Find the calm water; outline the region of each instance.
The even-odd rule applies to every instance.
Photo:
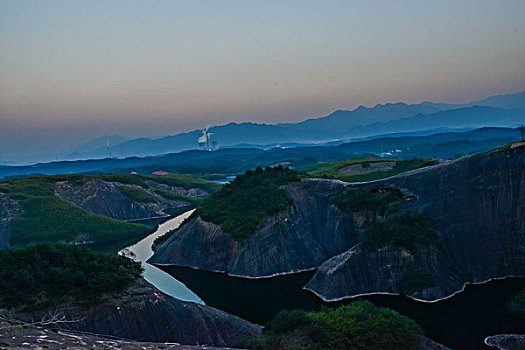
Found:
[[[154,239],[179,226],[194,210],[190,210],[159,225],[155,232],[137,243],[118,252],[141,262],[145,269],[144,276],[146,280],[165,293],[178,299],[207,304],[259,324],[264,324],[278,312],[284,309],[302,308],[308,310],[316,310],[323,306],[332,307],[352,302],[355,298],[335,303],[326,303],[302,288],[313,277],[314,271],[276,277],[268,279],[246,279],[227,276],[226,274],[192,269],[187,267],[162,266],[160,269],[145,262],[153,255],[152,246]],[[427,336],[455,350],[467,350],[490,349],[483,344],[485,336],[504,333],[525,333],[525,321],[516,319],[505,310],[505,303],[525,285],[525,278],[508,278],[504,280],[492,281],[482,285],[468,285],[463,292],[449,299],[434,303],[424,303],[415,301],[403,296],[378,295],[356,298],[369,300],[378,305],[393,309],[411,317],[425,329]]]
[[[144,268],[143,277],[161,291],[171,296],[181,300],[202,303],[204,302],[181,282],[172,276],[158,268],[146,262],[153,254],[152,245],[155,239],[171,230],[176,229],[182,222],[186,218],[191,215],[193,209],[182,214],[159,225],[156,231],[132,246],[122,249],[119,253],[141,262]]]
[[[525,333],[525,322],[515,318],[506,311],[505,303],[525,285],[525,278],[508,278],[504,280],[494,281],[481,285],[468,285],[463,292],[449,299],[434,303],[424,303],[415,301],[403,296],[376,295],[358,298],[369,300],[375,304],[393,309],[411,317],[425,329],[427,336],[455,350],[467,350],[490,349],[484,345],[483,341],[486,336],[501,333]],[[207,305],[213,306],[259,324],[263,324],[282,309],[302,308],[308,310],[318,310],[322,305],[331,307],[352,302],[351,299],[335,303],[325,303],[311,293],[302,289],[315,272],[308,272],[266,279],[246,279],[231,277],[225,274],[198,270],[185,267],[161,267],[167,272],[184,282],[191,289],[200,295]]]

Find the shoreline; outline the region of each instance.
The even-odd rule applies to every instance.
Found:
[[[445,297],[432,300],[426,300],[417,298],[400,293],[388,292],[376,292],[357,294],[350,296],[349,295],[341,297],[329,299],[325,298],[315,291],[307,287],[303,287],[303,289],[312,293],[325,302],[336,302],[341,301],[347,299],[352,299],[365,296],[381,295],[404,296],[415,301],[423,303],[431,304],[435,303],[452,298],[457,295],[463,292],[467,285],[483,285],[493,281],[503,280],[509,278],[525,278],[525,275],[507,275],[502,277],[496,277],[488,279],[483,281],[477,282],[465,282],[461,289]]]

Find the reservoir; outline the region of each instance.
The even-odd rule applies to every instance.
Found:
[[[152,245],[156,238],[178,227],[194,210],[190,210],[159,225],[155,232],[135,244],[123,249],[119,253],[130,257],[142,263],[144,268],[144,278],[158,289],[177,299],[200,303],[215,307],[255,323],[263,325],[281,310],[298,308],[308,310],[317,310],[323,306],[334,307],[360,299],[366,299],[377,305],[395,310],[412,318],[425,330],[428,337],[455,350],[491,349],[483,343],[484,338],[490,335],[508,333],[521,334],[525,333],[525,321],[517,319],[507,312],[505,305],[521,288],[525,288],[525,278],[508,278],[477,285],[467,285],[464,291],[451,298],[432,303],[419,302],[402,295],[371,295],[334,302],[324,302],[312,293],[302,289],[313,276],[316,271],[310,271],[261,279],[247,279],[229,276],[223,273],[204,271],[187,267],[167,266],[156,267],[146,262],[153,254]]]
[[[119,254],[124,255],[141,262],[144,269],[143,277],[158,289],[168,295],[181,300],[195,302],[204,304],[204,302],[181,282],[167,273],[156,267],[146,262],[153,254],[152,245],[155,239],[174,229],[178,228],[183,221],[193,213],[193,209],[166,221],[159,225],[156,231],[135,244],[120,250]]]
[[[425,330],[428,337],[455,350],[468,350],[491,349],[483,343],[484,338],[490,335],[507,333],[520,334],[525,333],[525,320],[519,320],[507,312],[504,304],[521,289],[525,287],[525,278],[508,278],[475,285],[467,285],[464,291],[451,298],[432,303],[427,303],[414,300],[402,295],[371,295],[334,302],[324,302],[312,293],[303,288],[316,271],[312,271],[261,279],[247,279],[229,276],[223,273],[196,270],[188,267],[162,266],[163,270],[182,281],[202,298],[207,305],[220,309],[258,324],[264,324],[281,310],[298,308],[308,310],[317,310],[323,306],[332,307],[350,303],[355,300],[368,300],[379,306],[390,308],[412,318]]]

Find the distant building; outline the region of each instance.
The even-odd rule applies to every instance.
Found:
[[[206,129],[202,130],[202,134],[198,139],[198,148],[199,150],[208,151],[213,151],[218,150],[219,146],[217,141],[212,141],[210,137],[214,134],[209,132],[209,130],[211,126],[207,126]]]
[[[154,175],[160,175],[160,176],[164,175],[168,175],[169,173],[165,171],[159,170],[151,173]]]

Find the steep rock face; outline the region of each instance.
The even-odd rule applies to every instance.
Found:
[[[79,321],[59,324],[60,328],[112,336],[140,341],[163,342],[173,342],[190,345],[232,346],[262,331],[259,327],[240,318],[210,307],[193,303],[180,301],[161,293],[142,279],[126,293],[128,294],[104,303],[86,308],[68,308],[63,311],[65,319]],[[26,320],[39,319],[37,315],[22,315]]]
[[[101,180],[103,179],[92,179],[81,185],[76,184],[68,181],[57,182],[55,190],[56,195],[63,200],[79,207],[94,214],[101,215],[120,220],[136,220],[168,216],[164,211],[168,208],[175,208],[188,206],[190,203],[180,200],[169,200],[156,194],[151,190],[157,187],[164,190],[169,190],[182,195],[207,195],[202,190],[196,189],[187,190],[180,188],[173,188],[152,182],[148,183],[151,189],[147,190],[137,186],[132,186],[143,191],[155,199],[155,203],[138,203],[131,200],[122,193],[118,187],[122,184]]]
[[[273,275],[315,268],[327,259],[348,249],[357,242],[357,226],[352,218],[344,215],[331,202],[331,197],[344,191],[344,183],[337,181],[305,181],[287,184],[283,189],[293,198],[294,203],[287,209],[264,220],[254,234],[242,245],[235,241],[217,225],[204,221],[198,217],[193,217],[166,241],[157,247],[154,256],[150,259],[151,263],[189,266],[202,269],[225,272],[232,275],[251,277],[269,277]]]
[[[323,263],[306,287],[328,301],[361,294],[383,292],[400,293],[400,268],[404,271],[410,268],[416,268],[430,275],[436,285],[409,294],[417,299],[434,300],[459,292],[465,282],[479,282],[511,275],[525,275],[525,146],[512,148],[500,149],[488,153],[462,158],[458,160],[396,176],[389,179],[361,185],[368,187],[394,187],[410,194],[412,199],[404,203],[405,208],[426,213],[438,231],[439,245],[414,255],[403,249],[385,248],[370,252],[358,246]]]

